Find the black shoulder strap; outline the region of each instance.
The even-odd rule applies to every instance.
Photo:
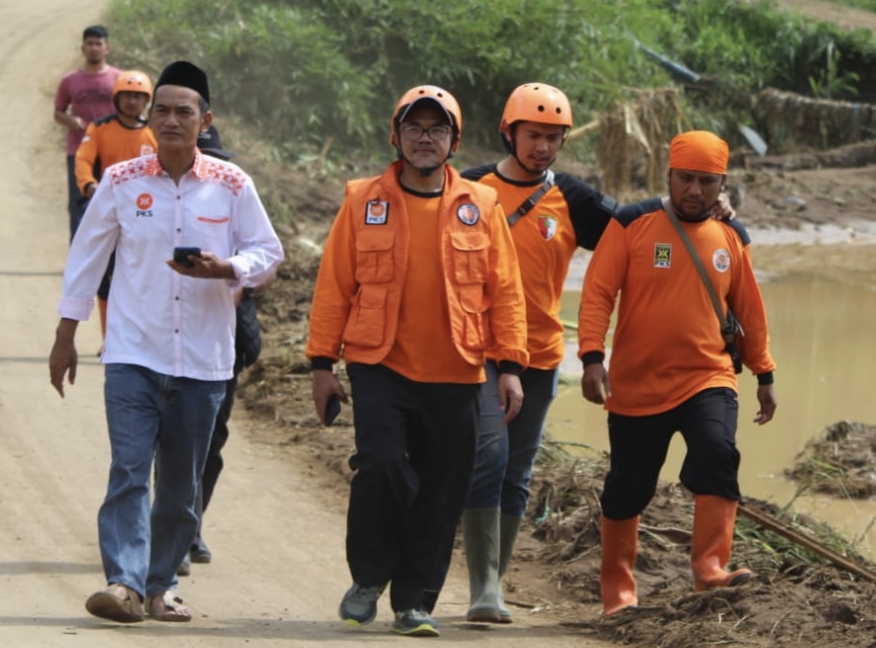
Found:
[[[507,215],[507,219],[509,226],[513,226],[517,221],[531,210],[537,203],[555,184],[555,179],[554,172],[549,169],[546,173],[546,177],[544,183],[518,207],[516,211],[511,214]]]
[[[713,308],[721,326],[722,334],[727,327],[728,323],[713,285],[698,254],[694,248],[692,243],[684,230],[675,213],[671,201],[667,196],[661,199],[663,208],[683,242],[698,272],[710,298]]]

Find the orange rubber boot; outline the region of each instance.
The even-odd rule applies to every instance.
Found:
[[[637,551],[639,516],[622,520],[614,520],[601,516],[601,543],[602,555],[600,577],[600,584],[604,613],[607,617],[625,608],[638,605],[637,590],[633,572]]]
[[[721,497],[710,495],[697,495],[695,499],[695,507],[692,536],[691,563],[696,591],[703,591],[714,588],[738,585],[753,577],[751,570],[745,569],[728,572],[724,569],[729,559],[732,545],[738,502]]]

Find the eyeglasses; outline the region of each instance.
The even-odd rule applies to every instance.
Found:
[[[414,141],[420,139],[424,133],[428,135],[431,140],[436,141],[441,141],[447,139],[450,135],[452,131],[451,127],[447,125],[437,125],[429,127],[423,127],[417,124],[405,123],[400,125],[399,129],[402,136],[406,139]]]

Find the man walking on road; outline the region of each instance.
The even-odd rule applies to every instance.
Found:
[[[85,201],[76,183],[75,156],[89,123],[114,112],[113,97],[113,86],[121,71],[105,63],[109,50],[107,29],[100,25],[91,25],[84,30],[81,50],[85,60],[83,67],[69,73],[63,77],[57,88],[54,103],[54,120],[67,128],[66,149],[67,159],[69,224],[71,241],[85,210]]]
[[[586,273],[579,312],[579,356],[583,361],[582,396],[608,409],[610,465],[601,497],[601,592],[606,616],[638,604],[634,575],[640,514],[653,497],[672,436],[680,430],[687,447],[679,481],[695,495],[691,558],[695,590],[737,585],[753,575],[747,570],[725,571],[729,559],[740,492],[738,481],[740,454],[736,446],[738,407],[734,332],[725,324],[730,310],[738,319],[745,334],[742,359],[758,378],[757,397],[760,408],[753,420],[761,426],[773,419],[776,406],[766,313],[750,259],[747,233],[737,221],[724,222],[709,218],[709,211],[726,181],[729,149],[725,141],[706,131],[693,131],[676,136],[670,144],[668,183],[670,196],[650,212],[637,205],[624,208],[611,220],[592,257]],[[620,297],[609,370],[604,367],[606,338],[618,293]]]
[[[514,246],[494,189],[462,179],[447,162],[459,146],[463,120],[456,98],[437,86],[418,86],[406,92],[397,103],[391,119],[391,141],[399,159],[380,176],[351,182],[328,238],[315,289],[306,353],[313,368],[313,397],[319,419],[325,424],[330,398],[348,399],[332,367],[343,356],[352,388],[356,451],[349,464],[355,472],[351,485],[347,521],[347,559],[354,582],[340,603],[340,617],[351,626],[369,625],[377,615],[377,600],[389,583],[394,633],[435,637],[440,632],[431,612],[447,573],[457,525],[468,489],[474,458],[478,395],[484,379],[485,353],[492,343],[499,373],[497,395],[509,421],[521,409],[522,397],[519,375],[527,363],[524,302]]]
[[[141,621],[145,614],[158,621],[189,621],[192,614],[175,592],[178,568],[196,532],[195,498],[217,413],[233,373],[235,312],[233,290],[239,286],[255,288],[273,274],[284,253],[250,177],[233,164],[203,155],[197,149],[197,135],[211,125],[207,74],[190,62],[178,61],[166,67],[157,81],[149,122],[158,142],[158,153],[114,165],[105,171],[70,249],[58,311],[61,317],[50,359],[51,383],[63,398],[65,375],[74,383],[78,359],[74,339],[78,322],[89,317],[97,288],[113,249],[117,258],[107,320],[104,396],[112,457],[106,496],[98,515],[99,542],[108,588],[90,596],[85,606],[93,615],[120,622]],[[150,509],[150,476],[154,457],[157,467],[153,502]],[[184,255],[174,254],[175,247],[189,248]]]

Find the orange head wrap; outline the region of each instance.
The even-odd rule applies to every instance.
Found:
[[[669,168],[674,169],[680,169],[725,175],[727,171],[729,152],[729,147],[727,143],[709,131],[690,131],[674,137],[671,141],[669,155]]]

